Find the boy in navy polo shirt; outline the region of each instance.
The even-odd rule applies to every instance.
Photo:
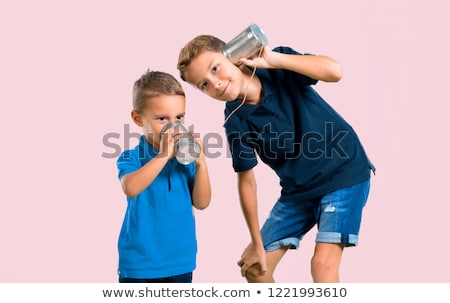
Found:
[[[344,247],[357,245],[362,212],[368,196],[371,164],[354,130],[332,107],[323,100],[311,86],[320,81],[337,82],[342,76],[341,65],[330,57],[324,56],[303,55],[288,47],[262,48],[260,57],[249,59],[241,58],[238,66],[231,63],[222,53],[223,41],[211,35],[200,35],[191,40],[180,50],[178,64],[181,78],[215,99],[227,102],[225,106],[225,128],[232,157],[233,168],[237,173],[239,194],[244,216],[251,236],[251,241],[238,262],[242,275],[250,282],[274,282],[273,274],[277,265],[288,249],[297,248],[302,237],[316,224],[318,229],[314,254],[311,261],[311,274],[314,282],[339,282],[339,268]],[[281,194],[261,229],[258,220],[256,181],[253,171],[258,162],[257,157],[273,169],[280,178]]]
[[[175,143],[179,137],[172,127],[161,134],[163,127],[169,122],[179,121],[183,124],[185,115],[185,94],[180,84],[171,74],[150,70],[134,83],[132,119],[143,131],[139,144],[133,149],[124,151],[117,160],[120,181],[128,203],[118,242],[119,256],[119,282],[136,282],[151,283],[155,282],[186,283],[192,282],[192,273],[196,266],[197,244],[193,208],[204,209],[210,204],[211,192],[209,177],[201,140],[195,137],[201,148],[200,156],[195,162],[185,165],[178,163],[174,157]]]

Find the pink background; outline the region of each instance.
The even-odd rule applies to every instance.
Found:
[[[104,145],[101,139],[108,133],[118,133],[121,137],[113,142],[124,146],[124,125],[132,123],[129,115],[132,83],[148,68],[172,73],[178,78],[176,63],[179,49],[190,39],[199,34],[209,33],[228,41],[252,22],[261,26],[268,36],[270,46],[287,45],[300,51],[332,56],[344,65],[345,77],[336,84],[319,83],[316,88],[356,129],[378,170],[372,182],[372,191],[365,211],[359,246],[345,251],[341,274],[343,282],[450,282],[450,249],[448,244],[450,201],[448,193],[449,151],[448,82],[450,69],[448,35],[450,26],[448,1],[366,0],[330,1],[168,1],[42,1],[4,1],[0,3],[0,88],[1,114],[0,282],[116,282],[117,240],[126,204],[117,179],[115,160],[102,157],[102,153],[112,153],[111,148]],[[203,212],[197,212],[199,250],[194,282],[242,282],[236,262],[249,239],[238,201],[235,176],[224,146],[210,152],[221,152],[223,156],[208,160],[214,194],[211,206]],[[202,135],[212,132],[220,134],[224,140],[222,102],[211,100],[183,82],[188,97],[187,120]],[[313,248],[314,232],[304,239],[300,251],[290,251],[279,267],[276,278],[281,282],[310,282],[309,263]],[[268,168],[261,165],[256,168],[259,185],[260,215],[262,221],[279,193],[278,180]],[[141,130],[132,125],[131,129],[137,133]]]

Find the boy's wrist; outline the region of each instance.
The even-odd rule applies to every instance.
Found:
[[[204,157],[199,157],[199,158],[195,160],[195,165],[196,163],[197,168],[204,167],[206,167],[206,161]]]
[[[161,160],[167,161],[171,159],[170,158],[168,154],[166,153],[158,153],[154,158]]]

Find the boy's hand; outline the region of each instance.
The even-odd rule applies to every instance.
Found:
[[[198,165],[204,162],[205,161],[204,146],[202,141],[199,136],[195,134],[191,131],[188,133],[193,137],[195,141],[200,147],[200,152],[199,156],[195,161],[196,164]]]
[[[159,154],[162,157],[166,157],[170,159],[172,159],[175,155],[175,143],[179,136],[175,131],[173,127],[168,129],[163,133],[161,135]]]
[[[271,60],[273,53],[267,46],[264,46],[260,55],[259,52],[253,56],[249,58],[241,58],[240,57],[239,62],[248,66],[252,68],[254,67],[259,68],[273,68],[273,65],[271,64]]]
[[[263,247],[255,245],[252,241],[247,247],[242,254],[241,258],[237,263],[241,270],[241,276],[245,277],[247,271],[250,267],[255,266],[259,266],[259,270],[261,275],[265,274],[267,270],[266,259],[266,253]]]

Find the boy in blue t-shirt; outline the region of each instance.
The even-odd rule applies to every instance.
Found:
[[[118,242],[119,258],[119,282],[136,282],[151,283],[155,282],[186,283],[192,282],[192,273],[196,266],[197,243],[193,208],[204,209],[209,205],[211,196],[210,182],[201,139],[195,138],[201,149],[200,155],[195,162],[185,165],[178,163],[174,157],[176,141],[181,137],[172,127],[162,132],[164,126],[170,122],[184,122],[185,112],[185,93],[179,82],[171,74],[155,71],[148,71],[134,83],[132,119],[144,131],[139,143],[135,148],[122,152],[117,161],[120,181],[128,203]]]
[[[340,262],[344,248],[357,245],[362,213],[369,191],[370,169],[374,170],[354,130],[332,107],[323,100],[311,86],[320,81],[337,82],[342,76],[341,64],[326,56],[303,55],[288,47],[278,47],[272,50],[267,47],[262,48],[257,58],[241,58],[239,64],[235,65],[224,56],[222,49],[225,43],[214,36],[200,35],[191,40],[180,50],[177,68],[182,79],[193,85],[212,98],[226,102],[224,124],[231,153],[233,167],[238,177],[238,187],[242,209],[252,239],[238,262],[242,274],[250,282],[274,282],[273,274],[277,265],[288,249],[297,248],[302,237],[316,224],[318,229],[314,254],[310,263],[313,282],[338,282]],[[258,158],[274,170],[280,178],[281,194],[260,230],[258,215],[256,181],[253,171],[258,162]]]

